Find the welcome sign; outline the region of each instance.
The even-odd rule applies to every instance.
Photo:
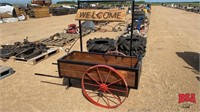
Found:
[[[114,10],[110,9],[108,10],[94,9],[96,10],[90,9],[80,9],[77,11],[76,18],[74,19],[79,20],[84,20],[99,21],[105,21],[120,22],[124,22],[126,18],[126,11],[124,10],[116,10],[112,9]]]

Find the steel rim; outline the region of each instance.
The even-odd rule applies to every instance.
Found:
[[[82,78],[82,88],[84,96],[91,102],[96,105],[101,107],[108,108],[115,108],[122,104],[125,100],[128,94],[128,87],[126,82],[122,75],[115,69],[109,66],[105,65],[97,65],[89,68],[84,74]],[[111,78],[117,78],[112,80],[115,80],[108,83],[109,76]],[[102,74],[101,69],[104,73],[106,69],[106,72],[107,74],[102,75],[101,72]],[[116,84],[120,84],[124,86],[122,86],[116,85]],[[93,80],[92,81],[88,81],[88,79],[89,77],[89,80]],[[96,74],[94,74],[94,71],[96,71]],[[90,90],[88,90],[88,86]],[[96,78],[98,77],[99,79]],[[92,82],[94,83],[91,83]]]

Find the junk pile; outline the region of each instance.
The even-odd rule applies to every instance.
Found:
[[[162,6],[169,7],[177,9],[179,9],[187,11],[196,13],[200,14],[200,6],[199,5],[193,6],[191,4],[185,5],[177,4],[171,3],[173,4],[166,4],[162,3]]]
[[[39,40],[39,42],[48,46],[54,46],[63,47],[65,45],[69,45],[73,42],[79,38],[79,27],[75,24],[69,24],[67,29],[64,29],[63,32],[59,33],[55,33],[55,34],[47,38],[46,38]],[[82,29],[82,35],[84,36],[90,33],[91,33],[92,30],[90,29]]]
[[[69,44],[75,41],[79,36],[76,34],[61,33],[55,33],[55,34],[51,36],[48,38],[47,38],[40,40],[40,43],[44,44],[48,46],[55,46],[62,47],[66,44]]]
[[[66,30],[65,28],[63,32],[68,34],[79,34],[79,27],[75,24],[69,24],[67,29]],[[93,32],[94,26],[91,26],[91,24],[85,24],[88,22],[83,22],[82,25],[83,26],[82,29],[82,35],[84,36],[90,33],[91,33],[92,30]],[[76,35],[78,36],[80,35]]]
[[[136,35],[137,34],[142,36],[146,36],[147,32],[148,32],[149,20],[144,14],[144,11],[134,11],[139,13],[136,13],[136,16],[133,17],[135,17],[134,20],[133,29]],[[130,34],[131,30],[131,24],[128,24],[126,30],[124,34]]]
[[[74,34],[78,34],[79,32],[79,28],[75,25],[77,24],[69,24],[68,27],[69,28],[64,30],[66,34],[67,33]]]
[[[16,7],[15,8],[12,4],[6,3],[0,3],[0,23],[6,23],[15,22],[22,21],[26,19],[26,15],[25,12]]]
[[[51,9],[51,12],[53,16],[58,16],[62,15],[75,14],[77,12],[77,8],[68,6],[63,6],[65,5],[58,7],[56,7]]]
[[[44,44],[37,42],[31,42],[27,40],[29,39],[24,39],[24,41],[22,42],[15,42],[14,45],[1,45],[2,48],[0,50],[0,58],[4,59],[8,59],[13,56],[17,57],[18,58],[26,59],[27,60],[37,56],[47,51],[49,49]]]
[[[52,4],[52,0],[32,0],[31,3],[34,4],[40,5],[43,6],[50,6]]]

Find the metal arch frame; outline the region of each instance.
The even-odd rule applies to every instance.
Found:
[[[133,29],[134,19],[134,10],[135,0],[79,0],[77,1],[78,3],[78,9],[80,9],[80,3],[87,2],[87,3],[91,2],[89,3],[94,2],[124,2],[131,1],[132,3],[132,14],[131,29],[131,40],[130,49],[132,48],[133,33]],[[82,29],[81,20],[79,20],[79,27],[80,31],[79,29],[80,39],[80,51],[83,52],[82,37]],[[131,49],[130,52],[130,57],[132,53]]]

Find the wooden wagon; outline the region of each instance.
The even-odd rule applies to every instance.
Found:
[[[96,105],[107,108],[114,108],[118,106],[123,103],[127,96],[128,96],[129,88],[133,88],[137,89],[138,87],[139,80],[141,73],[140,73],[142,65],[142,60],[135,57],[124,56],[120,55],[104,54],[94,53],[84,52],[74,51],[57,60],[59,75],[61,77],[65,77],[71,79],[71,78],[80,79],[81,79],[81,83],[84,96],[90,101]],[[101,99],[104,98],[104,100]],[[70,84],[70,79],[69,81]]]

